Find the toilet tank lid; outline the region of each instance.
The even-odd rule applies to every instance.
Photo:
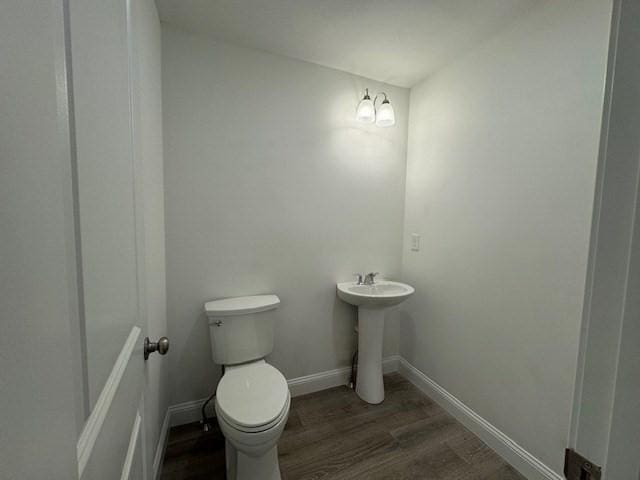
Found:
[[[266,311],[274,309],[280,304],[280,300],[277,295],[259,295],[239,297],[234,297],[219,299],[205,303],[205,311],[208,317],[216,317],[248,314]]]

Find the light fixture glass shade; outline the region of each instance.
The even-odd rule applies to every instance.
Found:
[[[364,123],[373,123],[376,117],[376,114],[373,102],[367,94],[360,102],[357,108],[356,115],[357,120]]]
[[[393,108],[389,101],[385,100],[380,106],[377,111],[375,115],[375,121],[377,126],[382,127],[387,127],[391,126],[395,124],[395,116]]]

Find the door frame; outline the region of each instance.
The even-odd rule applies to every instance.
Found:
[[[637,430],[637,420],[640,416],[640,231],[640,75],[640,6],[636,0],[614,0],[613,8],[599,156],[585,296],[569,445],[594,463],[603,467],[603,478],[610,480],[628,480],[639,477],[640,434]]]

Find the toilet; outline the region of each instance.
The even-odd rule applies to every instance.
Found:
[[[290,394],[286,380],[280,371],[263,360],[273,350],[275,313],[280,301],[276,295],[256,295],[252,296],[228,298],[207,302],[205,308],[209,326],[213,361],[224,366],[224,373],[216,389],[215,409],[218,422],[225,439],[227,480],[281,480],[277,444],[287,421],[290,405]]]

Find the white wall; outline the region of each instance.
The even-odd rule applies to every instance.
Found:
[[[549,466],[560,472],[568,436],[588,250],[611,7],[608,1],[592,0],[580,2],[549,2],[411,90],[403,264],[404,279],[416,287],[416,294],[407,304],[401,330],[401,354],[422,371]],[[410,236],[413,231],[422,235],[422,251],[410,252]]]
[[[171,385],[173,403],[203,398],[214,389],[219,370],[212,362],[208,329],[202,303],[213,298],[273,292],[282,300],[271,362],[290,378],[348,365],[354,348],[355,309],[335,298],[335,282],[350,279],[353,272],[376,270],[394,278],[399,275],[403,217],[408,99],[408,91],[320,66],[221,43],[181,32],[163,24],[162,42],[168,319],[171,339]],[[397,125],[388,129],[358,125],[354,119],[355,109],[365,87],[387,91],[396,111]],[[397,351],[394,322],[390,320],[386,338],[386,354]]]
[[[135,150],[138,203],[139,213],[142,217],[142,226],[140,251],[143,251],[142,268],[145,277],[141,279],[143,312],[146,317],[147,335],[154,341],[167,334],[165,256],[164,195],[163,164],[161,73],[161,34],[159,18],[153,0],[132,1],[132,27],[134,35],[133,90]],[[160,429],[169,403],[169,358],[153,354],[146,363],[145,416],[147,465],[151,466],[156,447],[160,438]]]

